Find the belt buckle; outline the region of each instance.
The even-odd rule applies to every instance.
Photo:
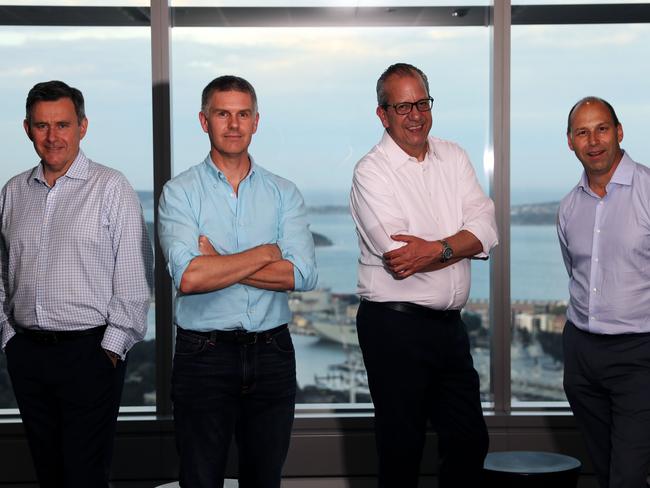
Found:
[[[238,334],[238,338],[237,342],[244,345],[252,345],[256,343],[257,341],[257,334],[253,332],[243,332],[240,334]]]

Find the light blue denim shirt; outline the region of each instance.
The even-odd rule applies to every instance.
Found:
[[[635,162],[625,153],[606,188],[606,194],[602,199],[589,188],[587,177],[584,173],[579,183],[561,202],[558,218],[558,233],[564,261],[569,275],[570,302],[566,317],[580,329],[597,334],[613,334],[650,332],[650,169]]]
[[[295,185],[255,164],[251,157],[251,171],[240,184],[236,195],[224,174],[214,165],[209,154],[204,161],[173,178],[164,187],[159,204],[159,240],[176,289],[175,308],[175,323],[184,329],[202,331],[244,329],[250,331],[263,331],[288,322],[291,318],[287,292],[270,291],[240,284],[235,284],[220,290],[206,293],[182,294],[179,290],[182,276],[191,260],[199,255],[198,239],[201,234],[207,236],[218,253],[225,255],[238,253],[262,244],[276,243],[281,250],[283,258],[291,262],[294,268],[295,291],[313,290],[317,280],[313,237],[308,227],[303,199]]]

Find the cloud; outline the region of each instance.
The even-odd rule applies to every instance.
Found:
[[[23,67],[11,67],[0,69],[0,78],[30,78],[34,77],[43,73],[44,71],[42,66],[25,66]]]
[[[145,27],[80,27],[25,27],[23,28],[3,28],[0,32],[0,47],[12,46],[35,45],[39,43],[57,42],[102,41],[112,41],[142,39],[150,39],[150,29]]]
[[[545,48],[560,48],[567,51],[577,48],[615,47],[639,45],[648,45],[648,39],[650,31],[646,25],[627,24],[625,25],[585,25],[577,26],[573,25],[551,26],[514,26],[512,32],[512,43],[534,47]]]

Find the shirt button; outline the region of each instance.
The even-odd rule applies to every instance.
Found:
[[[593,292],[597,292],[597,288],[593,288]]]
[[[600,233],[600,229],[596,229],[596,233]]]
[[[600,260],[597,258],[598,257],[594,258],[595,262],[598,262]]]
[[[592,320],[596,320],[596,317],[595,316],[591,316],[590,319]]]
[[[231,192],[230,197],[234,197],[235,196],[233,192],[232,194]]]

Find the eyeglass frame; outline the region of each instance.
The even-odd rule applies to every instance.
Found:
[[[399,115],[407,115],[411,113],[415,106],[419,112],[430,112],[433,107],[434,98],[429,96],[429,97],[419,100],[415,102],[401,102],[394,104],[384,104],[380,106],[385,110],[389,107],[393,107],[394,111]],[[411,106],[408,111],[403,113],[398,112],[397,107],[399,105],[405,105],[407,104]],[[424,101],[429,101],[429,105],[428,109],[422,110],[417,106],[417,104]]]

